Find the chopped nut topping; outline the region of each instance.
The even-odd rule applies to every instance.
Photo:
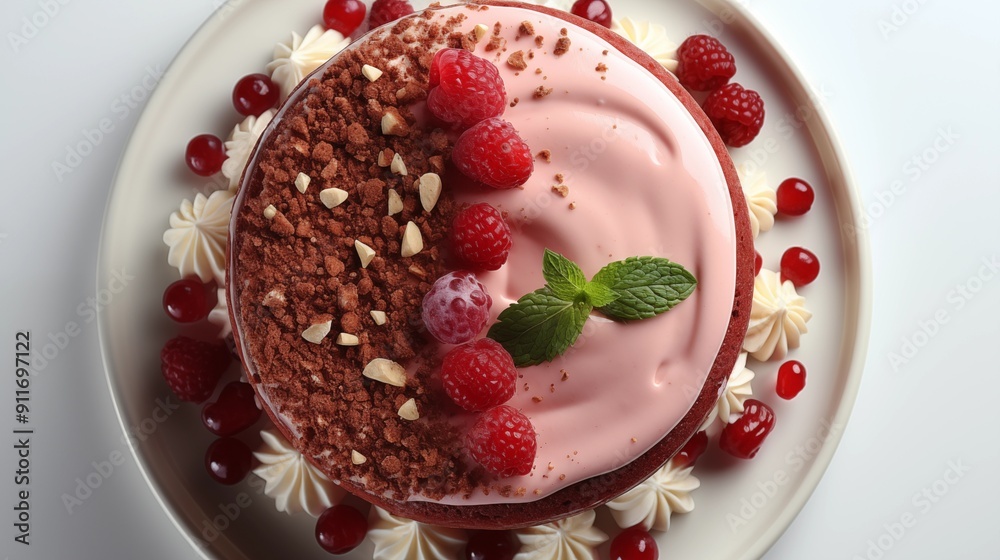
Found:
[[[370,314],[375,323],[380,326],[385,325],[387,321],[387,316],[385,312],[378,310],[371,310]]]
[[[367,462],[367,458],[356,450],[352,450],[351,455],[351,462],[355,465],[359,465],[363,464]]]
[[[364,377],[390,385],[400,387],[404,387],[406,383],[406,373],[404,367],[397,363],[383,358],[377,358],[369,362],[364,369],[362,373]]]
[[[366,64],[362,67],[362,75],[371,82],[375,82],[377,80],[383,75],[383,71],[370,65]]]
[[[489,32],[489,28],[483,24],[477,24],[473,30],[473,34],[475,38],[476,43],[480,42],[487,34]]]
[[[513,53],[509,56],[507,60],[507,64],[513,68],[519,70],[525,70],[528,66],[525,60],[525,55],[524,51],[520,50]]]
[[[326,207],[331,209],[337,207],[347,200],[348,196],[348,192],[338,188],[331,188],[320,191],[320,200]]]
[[[355,247],[360,259],[363,268],[367,268],[376,255],[376,252],[372,248],[358,240],[355,240]]]
[[[415,399],[410,398],[398,409],[398,415],[405,420],[414,421],[420,418],[419,412],[416,405]]]
[[[565,185],[558,185],[552,187],[552,191],[558,194],[564,198],[568,197],[569,192],[569,188]]]
[[[561,173],[557,173],[554,177],[557,183],[563,183],[565,180],[565,175]]]
[[[388,194],[388,216],[392,216],[402,211],[404,207],[401,197],[395,189],[389,189]]]
[[[424,247],[421,232],[414,222],[410,221],[406,226],[401,244],[401,256],[405,258],[414,256],[423,250]]]
[[[390,166],[392,160],[394,155],[391,149],[387,148],[379,152],[377,162],[378,166],[384,168]]]
[[[407,269],[410,273],[426,281],[427,276],[427,272],[417,265],[412,265]]]
[[[277,210],[274,205],[268,205],[263,211],[264,218],[268,220],[272,220],[277,214]]]
[[[407,176],[408,172],[404,161],[399,153],[396,153],[393,157],[390,165],[390,169],[392,173],[403,176]]]
[[[272,289],[263,298],[262,304],[267,307],[284,307],[286,303],[286,300],[283,293],[276,289]]]
[[[440,197],[443,187],[442,181],[440,177],[437,173],[426,173],[419,178],[419,191],[421,204],[425,211],[430,212],[436,205]]]
[[[381,130],[384,135],[405,136],[409,133],[409,126],[395,107],[388,107],[381,121]]]
[[[311,181],[310,177],[304,173],[299,173],[295,180],[295,185],[297,189],[300,193],[305,193]]]
[[[336,340],[336,344],[342,346],[358,346],[360,343],[359,338],[355,335],[347,333],[340,333]]]
[[[332,321],[326,321],[328,322],[315,324],[309,327],[302,332],[302,337],[306,340],[314,344],[320,344],[329,333],[332,327]]]

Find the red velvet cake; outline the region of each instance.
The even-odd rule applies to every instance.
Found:
[[[369,33],[328,62],[290,95],[262,136],[242,178],[230,229],[227,293],[235,340],[249,380],[275,425],[302,455],[344,489],[394,514],[444,527],[504,528],[534,526],[592,508],[626,492],[662,466],[697,432],[715,404],[742,350],[753,298],[754,254],[749,215],[733,164],[712,123],[672,74],[635,46],[607,29],[560,11],[508,1],[427,9]],[[550,281],[542,272],[548,250],[577,263],[589,279],[611,264],[648,256],[680,263],[697,279],[697,287],[669,313],[627,322],[598,311],[585,317],[576,341],[517,370],[516,393],[505,403],[531,421],[538,445],[528,472],[498,477],[469,456],[468,432],[480,414],[458,407],[441,382],[442,359],[454,346],[436,341],[421,318],[425,297],[441,276],[470,268],[454,254],[453,229],[459,211],[481,202],[494,207],[510,229],[509,255],[499,269],[471,268],[492,303],[482,337],[503,319],[501,313]],[[441,121],[427,107],[435,55],[444,48],[464,49],[496,66],[506,91],[503,115],[531,150],[534,173],[518,188],[498,189],[480,185],[458,170],[452,154],[463,129]]]

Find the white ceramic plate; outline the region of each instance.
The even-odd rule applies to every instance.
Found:
[[[816,205],[807,217],[780,221],[757,241],[766,268],[777,269],[781,253],[792,244],[811,248],[824,267],[817,282],[800,290],[815,315],[800,348],[790,355],[806,364],[809,379],[805,392],[787,403],[774,395],[775,363],[753,364],[755,395],[775,407],[778,426],[756,459],[742,463],[711,450],[694,469],[703,486],[693,494],[698,508],[691,514],[674,516],[670,532],[657,537],[671,558],[758,558],[775,542],[807,500],[830,461],[853,404],[862,369],[868,335],[871,293],[867,242],[858,226],[859,205],[842,153],[820,104],[822,97],[805,83],[788,56],[742,6],[729,0],[671,0],[653,3],[636,0],[613,0],[616,15],[661,22],[676,41],[696,32],[719,36],[738,59],[737,81],[761,93],[768,109],[763,134],[749,146],[732,152],[736,164],[754,161],[774,185],[790,175],[809,179],[817,193]],[[181,51],[154,92],[124,153],[109,203],[102,240],[98,285],[106,285],[109,275],[124,268],[137,279],[101,316],[101,339],[109,384],[123,428],[134,435],[131,448],[149,485],[179,530],[193,543],[192,557],[247,558],[325,558],[313,538],[314,521],[304,513],[290,516],[277,512],[257,479],[226,488],[211,481],[203,468],[203,453],[213,438],[200,424],[200,407],[185,404],[168,416],[152,413],[171,394],[159,375],[158,349],[179,330],[164,315],[159,304],[163,289],[179,275],[166,261],[167,250],[161,240],[168,216],[184,198],[219,187],[193,177],[181,162],[185,144],[194,135],[209,131],[224,137],[239,118],[229,103],[232,84],[245,74],[263,71],[275,43],[320,21],[322,0],[233,0],[210,18]],[[346,558],[371,558],[372,544],[367,542]],[[598,520],[612,536],[617,531],[603,507]],[[256,430],[241,436],[256,446]]]

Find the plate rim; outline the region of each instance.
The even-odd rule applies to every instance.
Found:
[[[845,432],[856,401],[867,356],[871,327],[873,282],[869,235],[866,228],[860,227],[862,213],[861,198],[842,143],[833,126],[827,109],[807,94],[804,101],[798,98],[809,91],[809,83],[790,54],[759,19],[738,0],[689,0],[718,15],[725,9],[736,15],[735,24],[752,37],[756,47],[768,49],[775,55],[769,63],[792,78],[801,92],[792,93],[792,98],[815,111],[816,120],[805,125],[813,139],[820,133],[839,172],[835,177],[843,182],[842,188],[835,190],[834,202],[842,237],[844,262],[847,276],[855,276],[856,308],[848,315],[844,330],[841,348],[852,349],[839,406],[829,422],[841,428],[829,436],[805,473],[800,484],[789,496],[785,507],[775,515],[775,521],[744,551],[743,558],[761,558],[788,529],[811,497],[830,464]],[[173,78],[226,21],[220,13],[239,9],[247,0],[227,0],[215,9],[184,43],[166,69],[159,85],[155,88],[128,138],[112,179],[102,219],[97,258],[97,287],[104,285],[111,279],[107,260],[111,251],[108,232],[115,229],[108,219],[123,203],[121,178],[133,164],[134,138],[144,135],[153,123],[155,110],[167,97],[167,89],[159,86]],[[194,535],[194,528],[179,517],[180,505],[166,498],[164,486],[152,476],[150,465],[131,438],[125,437],[126,444],[154,498],[168,518],[199,558],[210,560],[209,550],[220,553],[220,545],[226,544],[241,557],[246,557],[225,533],[206,547]],[[126,436],[129,430],[122,406],[124,400],[117,378],[110,343],[111,336],[110,315],[106,309],[97,309],[98,339],[105,376],[119,427]],[[843,227],[847,222],[854,227],[850,241],[845,240]],[[853,326],[854,336],[847,336],[847,326]],[[830,166],[824,163],[821,168],[829,174]]]

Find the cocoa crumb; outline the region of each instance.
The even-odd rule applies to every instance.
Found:
[[[524,51],[520,50],[513,53],[509,56],[507,60],[507,64],[511,67],[518,70],[525,70],[528,66],[525,60],[525,55]]]
[[[561,375],[561,381],[566,381],[568,380],[570,375],[568,371],[564,369],[562,369],[561,371],[560,369]]]
[[[535,37],[535,42],[536,46],[540,48],[543,47],[544,43],[544,37],[540,35],[539,35]]]
[[[569,51],[571,44],[571,40],[567,37],[562,37],[556,41],[556,45],[552,53],[557,56],[561,56]]]
[[[608,56],[609,52],[609,50],[605,50],[601,53],[603,54],[601,55]]]
[[[498,36],[493,36],[485,47],[485,51],[489,52],[501,49],[504,47],[505,41],[504,39]]]
[[[601,62],[600,64],[599,62],[595,69],[598,72],[605,72],[609,69],[605,63]]]
[[[552,155],[550,150],[546,149],[539,151],[535,159],[540,159],[550,164],[552,160]]]
[[[535,31],[533,25],[530,21],[523,21],[520,25],[516,37],[516,41],[526,36],[531,36],[535,35]]]
[[[540,86],[534,90],[533,95],[533,99],[541,99],[548,96],[553,92],[553,88],[547,88],[543,86]]]
[[[509,103],[510,107],[516,107],[519,102],[520,101],[518,97],[516,97]]]
[[[539,396],[536,396],[532,397],[532,402],[537,403],[541,403],[543,400],[543,398]]]
[[[563,173],[556,173],[554,177],[557,183],[562,183],[565,181],[565,177]]]
[[[552,187],[552,191],[564,198],[568,197],[569,192],[569,188],[565,185],[557,185]]]
[[[577,207],[577,203],[575,202],[571,202],[568,207],[571,210],[575,210]]]

